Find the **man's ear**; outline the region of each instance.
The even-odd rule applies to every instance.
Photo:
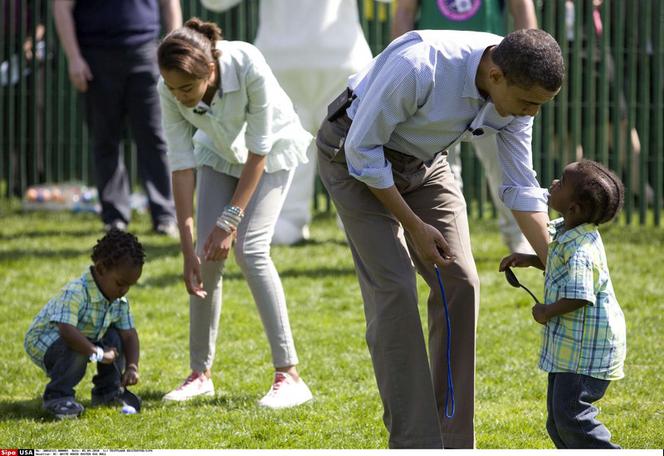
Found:
[[[97,263],[94,265],[94,269],[95,271],[99,276],[103,276],[106,271],[104,267],[101,263]]]
[[[497,85],[501,83],[505,78],[505,76],[501,69],[497,66],[496,65],[492,65],[489,69],[488,76],[489,79],[493,85]]]

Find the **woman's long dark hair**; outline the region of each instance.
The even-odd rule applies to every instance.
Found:
[[[222,31],[217,24],[203,21],[195,17],[190,19],[180,28],[173,31],[162,40],[158,50],[158,63],[160,68],[168,70],[178,70],[199,79],[204,79],[210,76],[210,63],[215,61],[220,57],[220,52],[216,47],[216,42],[222,39]]]

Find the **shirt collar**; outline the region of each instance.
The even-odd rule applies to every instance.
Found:
[[[572,241],[585,234],[591,232],[596,231],[597,227],[591,223],[585,223],[568,230],[565,229],[564,223],[564,219],[562,218],[555,219],[549,222],[547,227],[552,240],[560,244]]]
[[[472,51],[466,61],[466,75],[462,97],[469,97],[481,100],[486,100],[480,93],[476,85],[475,81],[479,65],[486,48],[481,49],[476,49]]]
[[[220,85],[220,94],[236,91],[240,89],[240,85],[236,69],[231,55],[229,42],[225,40],[217,41],[216,48],[221,51],[221,55],[218,60],[219,64],[221,82]]]
[[[96,282],[92,273],[92,266],[89,266],[86,270],[83,276],[84,280],[84,285],[88,292],[89,297],[92,302],[102,302],[106,304],[109,302],[105,297],[99,288]]]

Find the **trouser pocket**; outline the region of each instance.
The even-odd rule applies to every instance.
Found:
[[[316,140],[317,147],[321,152],[322,157],[331,162],[342,163],[346,163],[344,147],[345,141],[352,122],[352,120],[344,113],[337,117],[331,121],[326,118],[322,123],[317,135]]]

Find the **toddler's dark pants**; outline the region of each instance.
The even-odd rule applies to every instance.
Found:
[[[610,383],[608,380],[603,380],[580,374],[570,373],[549,373],[548,382],[547,407],[548,414],[546,426],[549,434],[556,447],[560,449],[616,449],[621,448],[611,442],[611,434],[608,430],[596,417],[599,411],[593,404],[603,397]]]
[[[44,357],[44,363],[50,380],[45,389],[43,397],[44,402],[51,401],[55,399],[75,397],[75,387],[81,380],[85,374],[88,361],[88,357],[70,348],[63,339],[59,338],[49,347]],[[115,361],[116,365],[97,363],[97,374],[93,378],[92,396],[100,398],[104,402],[111,399],[120,393],[121,379],[121,372],[124,367],[124,361],[122,341],[117,330],[111,327],[101,341],[101,347],[115,347],[119,355]]]

